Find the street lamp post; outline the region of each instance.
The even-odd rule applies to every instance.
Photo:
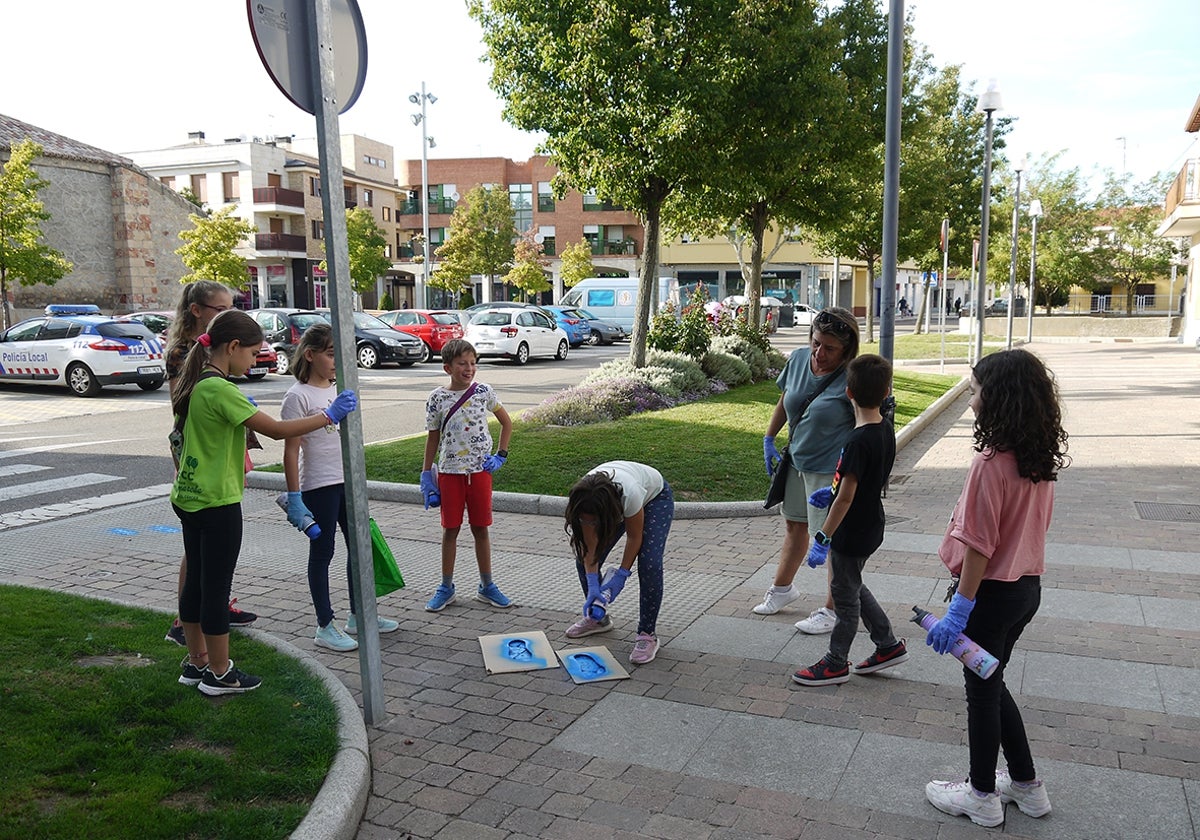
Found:
[[[421,113],[411,115],[412,122],[422,130],[422,165],[421,169],[422,181],[423,257],[421,277],[415,284],[414,295],[415,308],[427,309],[428,303],[426,298],[428,281],[432,268],[432,250],[429,238],[428,167],[428,149],[434,145],[433,138],[429,138],[426,105],[436,103],[437,98],[434,94],[426,92],[425,83],[422,81],[420,94],[414,93],[409,96],[409,101],[421,107]]]
[[[1033,336],[1033,313],[1035,302],[1036,276],[1036,244],[1038,220],[1043,214],[1043,209],[1040,200],[1034,199],[1030,203],[1029,214],[1031,218],[1031,253],[1027,307],[1027,333],[1026,342],[1031,344]]]
[[[985,155],[982,192],[980,242],[979,275],[976,289],[975,316],[978,320],[979,328],[976,335],[975,360],[981,359],[983,354],[984,316],[983,312],[985,295],[990,207],[990,191],[992,160],[993,126],[993,113],[1001,108],[1001,96],[993,79],[986,92],[980,97],[978,108],[986,114],[985,139]]]
[[[1016,275],[1017,271],[1020,199],[1022,172],[1028,165],[1027,160],[1023,158],[1013,166],[1016,178],[1012,224],[1010,267],[1010,272],[1006,321],[1006,349],[1012,349],[1014,322]]]

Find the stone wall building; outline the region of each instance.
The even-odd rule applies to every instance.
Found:
[[[39,195],[51,218],[42,223],[43,241],[63,254],[75,267],[54,285],[23,286],[10,278],[9,289],[15,320],[40,313],[49,303],[96,303],[104,313],[175,308],[181,288],[177,280],[188,271],[175,251],[183,244],[178,232],[193,227],[188,215],[197,209],[173,190],[167,188],[128,159],[0,114],[0,161],[7,161],[12,146],[27,138],[39,144],[44,152],[32,165],[49,185]]]

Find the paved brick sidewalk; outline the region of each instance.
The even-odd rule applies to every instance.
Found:
[[[921,633],[905,622],[914,603],[938,609],[946,580],[934,553],[970,458],[970,416],[963,398],[900,453],[889,499],[889,541],[868,567],[868,581],[902,634],[911,638],[911,662],[888,673],[814,691],[792,685],[790,671],[819,657],[828,639],[797,634],[790,625],[818,604],[824,576],[803,568],[798,582],[810,595],[774,617],[752,615],[776,560],[782,530],[776,516],[677,521],[669,543],[661,654],[625,681],[576,687],[558,670],[488,677],[482,666],[478,635],[542,628],[559,647],[579,596],[560,521],[546,517],[501,513],[493,530],[497,580],[520,604],[511,611],[495,610],[465,598],[438,615],[421,609],[436,582],[439,533],[435,516],[411,505],[375,502],[371,510],[397,553],[410,587],[380,601],[380,614],[401,620],[402,631],[382,637],[387,719],[370,731],[374,786],[358,838],[911,838],[992,836],[996,833],[941,814],[923,801],[924,780],[966,775],[965,710],[959,670],[918,643]],[[1055,812],[1038,821],[1008,807],[1005,836],[1057,838],[1197,838],[1200,811],[1200,523],[1142,519],[1134,502],[1186,505],[1197,503],[1196,350],[1174,344],[1035,345],[1060,377],[1074,462],[1059,482],[1043,608],[1025,635],[1006,677],[1021,706]],[[78,517],[77,556],[31,568],[0,561],[0,578],[171,608],[177,565],[177,537],[104,538],[112,512]],[[234,588],[244,604],[263,615],[257,626],[312,651],[358,695],[357,658],[314,649],[302,551],[263,490],[247,495],[247,542]],[[616,631],[588,639],[626,658],[632,645],[635,598],[627,593],[613,609]],[[164,503],[148,502],[120,514],[133,521],[170,521]],[[44,525],[8,532],[5,554],[34,546]],[[467,543],[460,552],[460,592],[470,593],[473,562]],[[871,647],[861,634],[854,654]]]

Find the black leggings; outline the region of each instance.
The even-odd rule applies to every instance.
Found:
[[[992,792],[995,788],[995,776],[999,751],[1003,751],[1012,779],[1020,782],[1036,780],[1036,773],[1021,714],[1004,681],[1004,674],[1015,644],[1040,607],[1040,577],[1026,576],[1012,582],[983,580],[976,593],[976,604],[971,613],[963,633],[998,658],[1001,664],[986,681],[964,666],[965,687],[968,706],[968,735],[970,751],[970,781],[977,791]]]
[[[178,614],[182,622],[199,623],[205,635],[225,635],[229,633],[229,602],[232,580],[242,542],[243,524],[240,503],[188,512],[173,505],[182,527],[187,569],[184,585],[179,597]]]

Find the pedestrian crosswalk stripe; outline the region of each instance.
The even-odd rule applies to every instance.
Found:
[[[5,477],[26,474],[53,469],[51,467],[39,465],[27,464],[16,464],[8,466],[0,466],[0,477]]]
[[[78,475],[21,484],[0,488],[0,501],[7,501],[12,499],[29,497],[87,486],[115,481],[124,481],[124,477],[104,474],[85,473]]]

